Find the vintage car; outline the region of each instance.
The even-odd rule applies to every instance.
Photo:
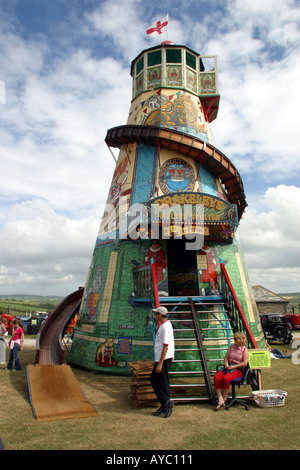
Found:
[[[290,313],[285,315],[289,324],[291,325],[292,329],[300,329],[300,314],[294,314]]]
[[[293,337],[292,332],[292,328],[285,315],[281,313],[263,313],[265,314],[260,314],[260,318],[265,337],[268,342],[276,341],[289,344]]]

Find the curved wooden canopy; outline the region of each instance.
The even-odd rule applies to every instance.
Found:
[[[158,141],[161,147],[195,159],[216,177],[219,178],[225,189],[228,201],[237,206],[238,215],[239,221],[247,205],[242,180],[237,170],[227,157],[220,151],[210,144],[205,142],[198,138],[173,129],[141,125],[125,125],[108,129],[105,141],[109,146],[120,148],[124,143],[142,143],[146,145],[158,146]]]

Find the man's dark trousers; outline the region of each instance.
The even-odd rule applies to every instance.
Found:
[[[161,373],[157,373],[156,368],[159,362],[155,362],[150,378],[151,384],[156,395],[162,406],[163,407],[170,399],[170,389],[169,376],[169,372],[172,362],[172,358],[164,360]]]

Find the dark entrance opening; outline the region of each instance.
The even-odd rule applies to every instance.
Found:
[[[190,242],[184,239],[171,239],[167,241],[167,254],[168,278],[169,296],[199,296],[198,277],[196,251],[186,249],[186,246],[189,246]]]

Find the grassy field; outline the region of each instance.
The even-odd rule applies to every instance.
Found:
[[[10,315],[15,316],[24,316],[27,314],[34,313],[37,311],[42,311],[49,312],[53,310],[58,304],[61,300],[60,298],[32,296],[18,298],[17,296],[15,297],[5,297],[0,298],[0,314],[5,313],[9,310]]]
[[[279,294],[287,300],[289,301],[289,308],[290,310],[293,306],[294,308],[294,313],[299,313],[300,297],[300,293],[287,293],[283,294]]]
[[[95,418],[72,419],[38,424],[33,415],[29,400],[25,366],[34,362],[36,348],[25,346],[19,354],[23,370],[19,372],[5,371],[4,366],[0,366],[0,390],[1,402],[0,425],[0,436],[7,450],[139,450],[166,450],[170,451],[189,450],[227,450],[232,449],[243,450],[295,450],[300,448],[300,402],[299,397],[300,365],[292,363],[291,359],[281,360],[272,360],[272,368],[263,372],[263,389],[281,389],[288,392],[285,407],[259,408],[251,401],[249,412],[238,406],[227,411],[214,412],[214,407],[208,403],[179,405],[175,405],[173,413],[169,419],[152,417],[153,408],[134,409],[129,398],[130,390],[130,377],[121,377],[99,374],[76,368],[72,368],[81,388],[89,401],[97,408],[99,415]],[[280,350],[283,345],[276,345]]]

